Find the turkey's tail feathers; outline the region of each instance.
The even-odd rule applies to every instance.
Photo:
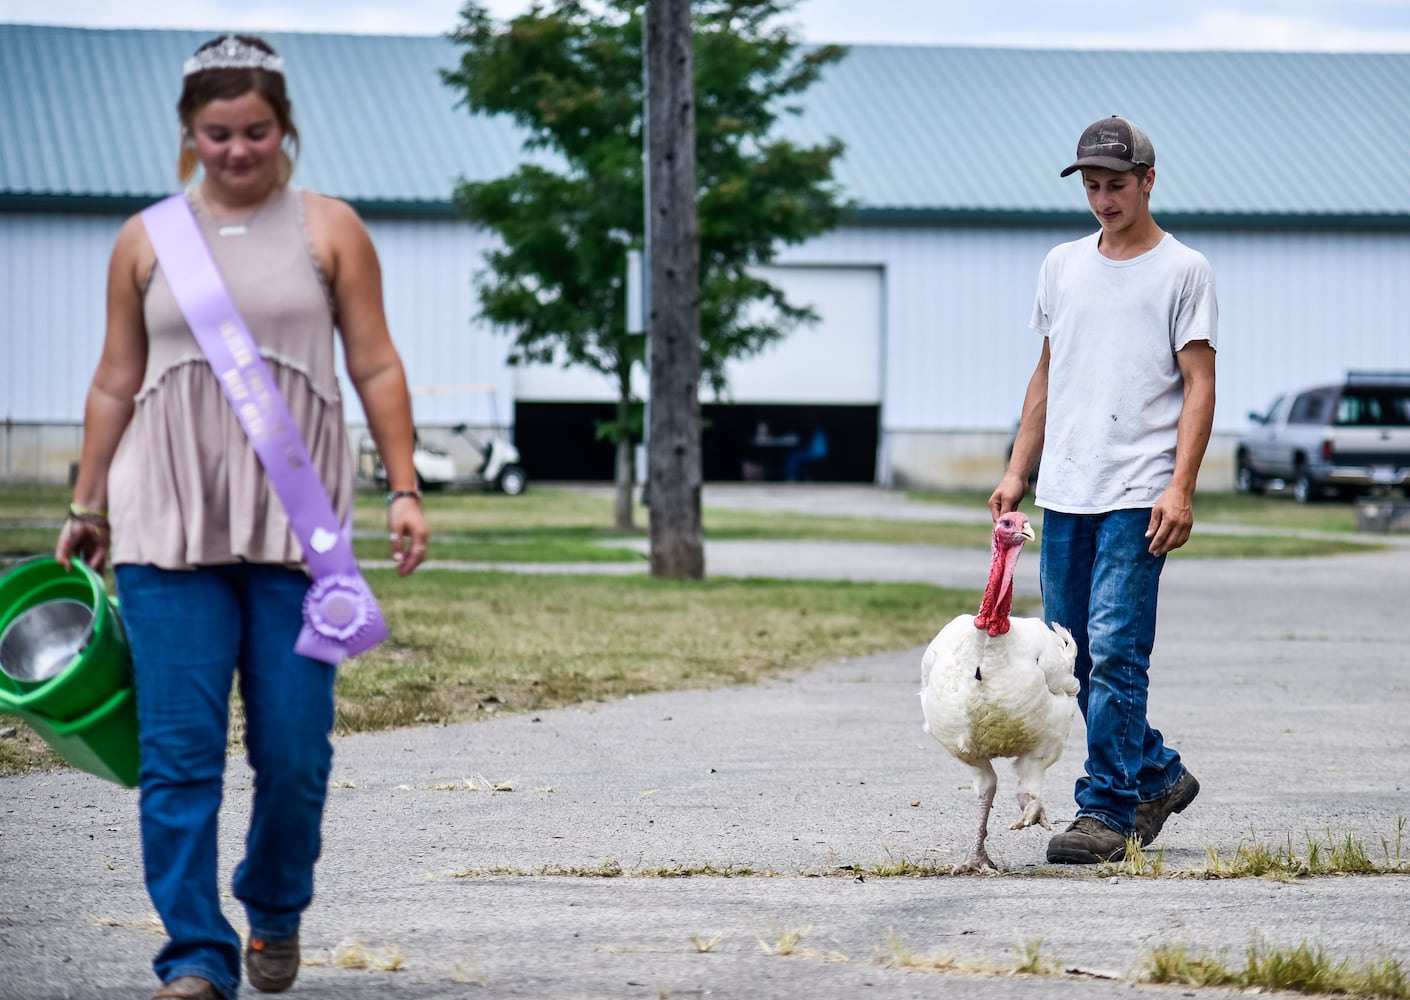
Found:
[[[933,644],[923,653],[921,668],[921,685],[922,691],[928,686],[930,676],[936,656]]]
[[[1054,694],[1076,695],[1080,688],[1080,683],[1075,676],[1074,668],[1078,652],[1076,641],[1069,630],[1058,622],[1051,622],[1050,627],[1058,640],[1056,655],[1051,657],[1044,657],[1042,665],[1049,690]]]

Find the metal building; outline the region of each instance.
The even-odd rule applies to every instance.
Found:
[[[840,477],[894,484],[991,486],[1041,344],[1027,325],[1038,265],[1050,246],[1094,229],[1078,179],[1058,177],[1087,122],[1117,112],[1145,125],[1159,155],[1153,209],[1163,227],[1207,255],[1215,270],[1221,306],[1217,432],[1202,477],[1207,486],[1230,483],[1229,442],[1277,391],[1335,378],[1348,368],[1410,370],[1398,292],[1410,265],[1410,194],[1397,180],[1410,151],[1410,55],[1219,52],[1134,52],[857,46],[802,98],[803,114],[782,127],[804,142],[839,136],[848,146],[837,176],[856,209],[840,229],[781,254],[773,271],[795,301],[813,304],[823,320],[733,370],[730,399],[710,409],[706,478],[740,475],[734,440],[760,418],[776,424],[830,418],[845,428],[854,453]],[[491,179],[513,170],[523,154],[511,123],[469,115],[438,76],[457,56],[444,37],[269,34],[285,61],[303,148],[294,182],[351,201],[366,218],[381,255],[389,319],[414,385],[491,383],[494,396],[426,395],[415,401],[420,426],[511,421],[535,475],[609,478],[610,456],[591,440],[592,415],[604,415],[612,387],[586,372],[506,366],[507,339],[478,320],[473,278],[492,239],[457,217],[449,197],[458,178]],[[76,456],[84,393],[101,345],[106,260],[122,218],[174,189],[180,64],[210,33],[0,25],[0,419],[0,479],[61,479]],[[362,419],[348,392],[350,424]]]

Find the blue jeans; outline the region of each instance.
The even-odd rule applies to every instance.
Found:
[[[234,872],[233,894],[244,906],[252,936],[276,941],[297,934],[301,915],[312,899],[314,865],[321,848],[321,822],[332,758],[335,668],[292,651],[302,623],[301,604],[310,582],[303,573],[276,565],[234,564],[179,571],[129,564],[115,567],[121,614],[133,656],[140,735],[140,823],[147,890],[170,938],[153,963],[162,982],[184,975],[202,976],[227,998],[237,996],[241,969],[240,938],[221,910],[217,871],[217,825],[227,753],[230,694],[237,672],[246,720],[245,740],[254,777],[253,805],[245,856]]]
[[[1147,722],[1150,656],[1154,644],[1159,577],[1166,557],[1151,556],[1145,535],[1151,514],[1147,508],[1086,515],[1044,511],[1040,571],[1045,619],[1067,626],[1078,644],[1076,674],[1081,685],[1078,700],[1087,728],[1088,755],[1084,774],[1076,783],[1077,816],[1093,816],[1127,837],[1133,834],[1136,805],[1162,796],[1185,772],[1179,756]]]

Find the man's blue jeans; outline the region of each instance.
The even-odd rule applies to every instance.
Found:
[[[331,764],[335,668],[292,651],[302,623],[301,604],[310,582],[305,574],[280,566],[236,564],[177,571],[127,563],[115,568],[121,615],[133,655],[140,734],[140,818],[147,889],[170,937],[153,964],[163,983],[182,975],[203,976],[228,998],[238,993],[241,961],[239,936],[221,911],[217,869],[217,824],[227,752],[230,693],[237,674],[246,718],[245,740],[254,776],[253,806],[245,857],[235,870],[232,891],[244,906],[252,936],[276,941],[297,934],[301,915],[312,899],[314,865],[321,847],[321,822]]]
[[[1078,645],[1076,672],[1081,688],[1077,699],[1087,726],[1088,755],[1084,775],[1076,783],[1077,815],[1094,817],[1125,836],[1133,835],[1136,804],[1162,796],[1185,772],[1177,752],[1166,746],[1160,733],[1147,722],[1148,672],[1154,642],[1159,578],[1166,558],[1149,554],[1149,508],[1094,514],[1044,513],[1040,560],[1040,573],[1045,619],[1068,627]]]

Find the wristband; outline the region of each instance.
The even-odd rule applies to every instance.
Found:
[[[70,504],[68,510],[68,515],[74,519],[83,520],[97,520],[108,521],[108,511],[101,509],[84,507],[74,504]]]
[[[386,501],[389,506],[397,500],[403,498],[413,498],[420,502],[422,498],[422,494],[420,490],[394,490],[386,493]]]

